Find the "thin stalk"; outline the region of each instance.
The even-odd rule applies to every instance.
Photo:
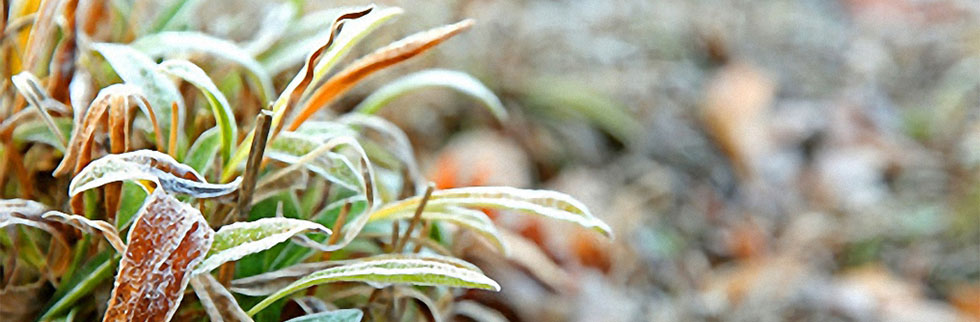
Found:
[[[171,108],[171,124],[169,136],[168,147],[168,154],[176,159],[176,149],[178,129],[178,122],[179,110],[176,102],[173,102]]]
[[[270,129],[272,114],[268,111],[262,110],[256,120],[255,132],[257,139],[252,141],[252,147],[251,147],[238,200],[238,214],[239,218],[246,216],[249,212],[258,174],[261,169],[261,163]],[[232,163],[229,167],[236,167]]]
[[[423,196],[419,205],[416,210],[412,219],[406,231],[399,242],[397,244],[395,248],[395,252],[397,253],[401,252],[408,240],[410,235],[413,231],[421,219],[421,215],[434,189],[434,183],[430,182],[429,183],[426,190],[424,196]]]

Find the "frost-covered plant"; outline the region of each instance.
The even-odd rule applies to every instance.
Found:
[[[509,246],[483,209],[500,209],[575,223],[608,235],[611,230],[576,200],[559,192],[501,187],[472,187],[437,190],[421,176],[406,134],[388,120],[372,115],[397,96],[428,87],[448,87],[479,100],[501,121],[508,115],[497,97],[473,77],[457,71],[429,70],[409,75],[374,91],[349,114],[310,120],[322,109],[372,73],[406,60],[471,27],[470,19],[416,34],[379,49],[334,72],[346,52],[375,29],[403,11],[397,8],[347,8],[312,13],[294,20],[296,5],[286,3],[285,28],[263,28],[262,36],[245,46],[194,31],[173,31],[181,12],[189,11],[197,1],[176,1],[144,35],[126,44],[92,41],[99,19],[131,23],[118,3],[104,4],[67,1],[17,1],[5,7],[2,47],[4,81],[0,125],[3,161],[0,165],[0,192],[8,192],[5,177],[18,177],[13,193],[25,198],[0,201],[4,302],[20,295],[40,296],[49,284],[55,292],[40,302],[26,304],[15,318],[116,321],[209,318],[213,320],[280,320],[287,300],[297,303],[307,314],[295,321],[357,321],[367,315],[373,319],[440,319],[449,311],[457,288],[498,290],[500,286],[477,267],[453,256],[451,229],[471,230],[506,255]],[[285,73],[293,63],[303,65],[282,90],[275,89],[273,76]],[[35,171],[66,180],[33,183]],[[124,39],[133,31],[111,30],[97,36]],[[36,14],[19,15],[14,12],[39,4]],[[195,296],[183,296],[189,283]]]

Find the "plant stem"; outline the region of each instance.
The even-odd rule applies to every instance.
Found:
[[[401,252],[408,240],[410,235],[413,231],[415,227],[421,219],[421,215],[434,189],[434,183],[430,182],[429,183],[426,190],[424,196],[423,196],[405,233],[397,244],[395,248],[395,252],[397,253]]]
[[[251,200],[253,195],[261,161],[266,147],[267,139],[270,129],[272,115],[268,110],[263,110],[258,116],[256,120],[255,131],[255,140],[253,140],[244,175],[244,178],[240,190],[238,201],[238,216],[240,219],[246,217],[250,210],[251,204]],[[236,166],[232,164],[231,167]]]

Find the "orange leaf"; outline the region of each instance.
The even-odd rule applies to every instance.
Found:
[[[141,210],[129,234],[129,243],[119,268],[110,300],[103,321],[169,321],[179,305],[191,276],[192,268],[204,258],[213,240],[214,231],[209,227],[200,212],[188,204],[182,203],[160,189],[156,189]]]
[[[382,48],[358,60],[326,81],[324,85],[316,90],[300,111],[299,115],[290,123],[288,130],[292,131],[297,129],[301,124],[320,108],[328,104],[362,80],[373,73],[406,60],[424,52],[451,37],[456,35],[470,27],[474,24],[473,20],[468,19],[457,23],[436,28],[412,35]]]

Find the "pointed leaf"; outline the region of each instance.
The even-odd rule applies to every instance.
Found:
[[[287,322],[357,322],[362,320],[363,312],[359,309],[342,309],[338,310],[318,313],[306,315],[287,320]]]
[[[157,65],[151,58],[129,46],[120,44],[108,43],[93,43],[91,48],[96,50],[106,59],[116,72],[125,82],[141,89],[149,101],[152,109],[159,118],[160,127],[164,133],[170,133],[171,124],[171,103],[176,102],[180,108],[179,112],[183,110],[183,99],[176,87],[167,77],[157,71]],[[183,128],[184,114],[178,112],[178,128]]]
[[[72,119],[65,117],[53,118],[53,122],[60,129],[60,133],[65,136],[59,139],[56,134],[51,131],[49,126],[44,121],[40,120],[27,121],[17,126],[12,135],[13,140],[18,143],[29,142],[36,142],[46,144],[51,146],[63,153],[65,152],[64,148],[62,144],[62,139],[67,142],[69,138],[67,134],[71,133],[72,125]]]
[[[209,274],[199,274],[191,278],[190,283],[205,310],[208,314],[211,320],[216,322],[227,321],[253,321],[244,311],[230,292]]]
[[[228,101],[222,93],[207,75],[207,74],[196,65],[186,60],[167,60],[160,64],[160,69],[169,74],[179,77],[192,84],[203,92],[208,101],[215,119],[216,125],[221,131],[222,159],[227,161],[231,154],[231,150],[237,138],[237,123]]]
[[[443,87],[452,89],[475,98],[485,105],[498,120],[502,121],[507,118],[507,113],[497,96],[477,79],[463,72],[438,69],[432,69],[414,73],[403,77],[380,88],[362,101],[354,110],[361,113],[373,114],[395,99],[410,92],[433,87]]]
[[[309,136],[288,132],[283,132],[273,140],[266,150],[267,157],[293,165],[300,165],[321,176],[331,182],[353,191],[363,191],[364,183],[362,177],[358,175],[358,172],[346,157],[338,153],[332,152],[327,148],[318,149],[327,140],[319,140],[314,136]]]
[[[345,124],[352,127],[363,127],[362,131],[366,129],[372,130],[386,137],[380,142],[387,145],[386,151],[392,152],[395,157],[400,161],[407,170],[409,178],[415,184],[415,191],[424,191],[427,182],[422,175],[416,160],[412,146],[406,134],[394,124],[389,121],[377,116],[357,113],[350,113],[337,120],[338,123]],[[321,122],[308,122],[299,128],[300,133],[311,123],[315,124]],[[361,134],[361,139],[367,139],[368,136]]]
[[[110,251],[106,251],[97,255],[90,261],[83,266],[80,271],[74,274],[70,280],[61,284],[56,292],[52,297],[52,302],[38,320],[42,321],[46,321],[66,310],[82,297],[89,294],[99,285],[104,281],[112,277],[113,271],[119,261],[120,255],[114,254]]]
[[[479,270],[473,269],[472,265],[450,264],[444,259],[434,259],[423,256],[400,255],[402,256],[386,256],[379,258],[363,258],[352,264],[330,268],[313,273],[293,283],[261,301],[248,311],[249,315],[254,315],[277,300],[296,292],[314,285],[340,281],[353,282],[364,282],[376,285],[395,284],[406,284],[428,286],[444,286],[485,289],[497,291],[501,288],[496,282],[482,274]]]
[[[380,49],[356,61],[330,78],[313,93],[287,128],[289,130],[295,130],[315,112],[328,104],[362,80],[373,73],[401,62],[420,54],[469,28],[474,24],[473,20],[465,20],[455,24],[447,25],[412,35]]]
[[[99,234],[103,236],[117,252],[121,253],[125,251],[126,246],[120,238],[116,228],[107,222],[100,220],[93,220],[77,215],[71,215],[56,211],[49,211],[41,217],[47,220],[51,220],[68,224],[85,232],[91,234]]]
[[[330,37],[320,47],[310,53],[303,67],[293,78],[273,104],[272,108],[273,114],[271,122],[271,140],[282,128],[283,117],[288,115],[293,106],[314,79],[314,65],[322,54],[333,45],[336,34],[345,20],[360,18],[369,13],[374,9],[373,5],[359,10],[355,10],[342,14],[336,18],[332,24]],[[240,145],[236,153],[228,162],[222,177],[223,182],[228,180],[249,153],[255,133],[253,129]]]
[[[129,234],[129,245],[121,262],[107,309],[103,321],[142,321],[147,320],[168,321],[176,311],[191,276],[191,269],[203,259],[211,245],[214,233],[198,210],[179,201],[158,188],[150,197],[140,212]]]
[[[184,159],[184,163],[202,174],[207,174],[211,167],[216,155],[222,147],[222,143],[221,128],[215,127],[207,130],[201,133],[189,149]]]
[[[427,220],[432,220],[449,222],[474,231],[485,238],[500,252],[505,255],[509,253],[508,249],[496,227],[489,217],[483,212],[476,210],[452,206],[447,206],[441,209],[431,209],[427,203],[426,210],[421,214],[421,218]],[[371,221],[386,219],[396,220],[401,219],[412,219],[414,212],[395,212],[390,214],[386,217],[372,216]]]
[[[456,206],[470,208],[488,208],[514,210],[578,224],[584,227],[592,229],[611,237],[612,232],[608,225],[592,215],[582,203],[565,194],[553,191],[522,189],[507,187],[467,187],[434,191],[427,203],[426,209],[438,209],[449,206]],[[414,197],[384,206],[371,214],[371,218],[383,218],[391,216],[396,213],[414,212],[420,201],[420,197]]]
[[[55,176],[63,175],[73,170],[77,171],[88,163],[93,143],[95,132],[101,124],[105,124],[106,113],[113,114],[111,128],[104,130],[110,133],[110,140],[119,141],[119,133],[122,132],[122,140],[128,140],[127,135],[129,124],[117,124],[116,120],[120,114],[128,115],[130,103],[135,103],[149,119],[155,133],[157,146],[163,147],[163,138],[155,112],[149,107],[149,103],[139,88],[128,84],[113,84],[102,89],[86,110],[83,117],[77,116],[81,111],[76,110],[75,122],[80,122],[74,126],[64,158],[54,171]],[[119,142],[112,142],[114,145]]]
[[[241,180],[226,184],[213,184],[205,182],[202,176],[189,166],[179,163],[167,154],[150,150],[141,150],[119,154],[111,154],[93,161],[75,176],[69,185],[69,195],[74,196],[84,191],[99,187],[111,182],[144,180],[155,183],[157,187],[169,192],[189,195],[198,198],[213,198],[229,194],[236,191]],[[152,192],[147,189],[147,193]]]
[[[197,53],[204,53],[237,63],[246,69],[253,80],[259,86],[262,102],[268,102],[272,98],[274,91],[270,76],[262,66],[249,54],[237,45],[229,41],[198,32],[188,31],[170,31],[148,35],[134,41],[131,46],[151,57],[156,58],[192,52]]]
[[[205,260],[194,270],[194,274],[206,273],[226,262],[238,260],[247,255],[263,251],[289,239],[295,235],[307,231],[315,231],[330,234],[330,230],[320,224],[310,221],[288,218],[277,217],[273,218],[265,218],[250,222],[238,222],[224,226],[215,234],[214,242]]]

